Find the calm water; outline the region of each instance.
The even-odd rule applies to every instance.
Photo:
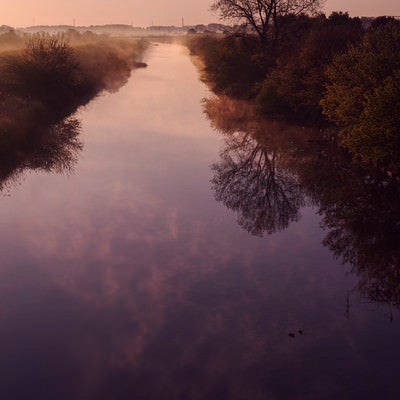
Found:
[[[400,320],[396,305],[400,280],[385,261],[388,256],[396,265],[396,240],[385,229],[380,237],[389,248],[374,247],[378,240],[374,230],[383,217],[372,223],[374,193],[363,194],[351,176],[352,189],[338,195],[329,184],[337,167],[328,154],[319,149],[319,162],[312,161],[305,149],[288,140],[263,150],[248,132],[256,134],[260,126],[241,127],[229,118],[238,114],[227,103],[201,99],[211,97],[183,47],[172,45],[153,46],[146,56],[150,68],[136,71],[126,86],[116,93],[104,95],[79,112],[83,149],[73,145],[59,154],[59,169],[66,167],[63,174],[24,170],[5,186],[1,200],[0,333],[0,390],[2,399],[68,400],[179,399],[399,399],[398,376]],[[367,211],[364,227],[358,228],[361,203]]]

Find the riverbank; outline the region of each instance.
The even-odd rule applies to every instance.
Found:
[[[81,146],[77,138],[79,133],[79,122],[69,117],[81,106],[86,104],[103,91],[115,92],[127,82],[133,69],[147,66],[140,60],[147,47],[147,42],[134,39],[120,39],[73,33],[62,36],[33,35],[27,39],[25,48],[19,48],[20,42],[14,42],[14,48],[0,51],[0,185],[20,170],[29,167],[52,169],[70,168],[72,161],[76,158],[75,153],[80,150]],[[47,160],[44,165],[38,160]]]
[[[204,64],[201,73],[204,79],[215,93],[252,102],[261,116],[309,126],[319,126],[323,132],[327,127],[333,127],[340,145],[348,149],[356,160],[395,171],[400,168],[400,134],[398,130],[400,120],[397,112],[400,96],[398,73],[400,65],[400,23],[390,18],[378,18],[372,26],[365,30],[358,18],[351,18],[345,13],[333,13],[328,19],[324,16],[294,18],[285,22],[280,40],[262,46],[255,36],[243,34],[219,35],[189,35],[186,42],[192,54],[200,58]]]
[[[38,34],[26,38],[25,48],[0,52],[0,79],[1,113],[4,116],[12,110],[14,116],[21,108],[25,110],[34,104],[37,109],[41,108],[40,113],[44,119],[59,119],[71,113],[74,109],[87,102],[103,90],[114,91],[126,82],[130,75],[131,70],[145,65],[140,63],[140,58],[147,46],[146,42],[141,40],[109,38],[101,36],[72,34],[50,36]]]

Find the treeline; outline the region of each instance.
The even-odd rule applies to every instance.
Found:
[[[262,43],[256,35],[240,31],[222,36],[212,35],[189,35],[187,41],[192,54],[200,56],[204,63],[205,78],[215,92],[241,99],[253,100],[259,113],[265,116],[304,124],[326,126],[330,124],[337,124],[340,143],[347,148],[359,159],[370,162],[400,167],[400,74],[400,22],[392,18],[382,17],[375,19],[371,26],[365,29],[359,18],[351,18],[347,13],[335,12],[328,17],[321,15],[313,17],[303,15],[295,16],[288,15],[279,17],[279,38]]]
[[[78,107],[87,103],[103,90],[115,91],[127,81],[133,68],[145,65],[138,61],[146,46],[146,42],[133,39],[120,39],[88,34],[82,34],[72,31],[66,34],[53,36],[42,34],[20,37],[12,31],[0,36],[0,68],[0,188],[11,177],[25,168],[40,168],[62,170],[65,166],[70,167],[73,154],[80,146],[77,138],[79,123],[68,117],[76,111]]]

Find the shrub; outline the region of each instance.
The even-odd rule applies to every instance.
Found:
[[[54,37],[47,37],[43,35],[35,35],[28,41],[27,46],[22,55],[15,55],[9,59],[7,71],[7,78],[5,83],[8,87],[9,92],[20,97],[33,101],[39,100],[45,105],[54,108],[60,107],[66,103],[71,102],[80,83],[80,77],[79,73],[78,62],[74,52],[66,43]]]

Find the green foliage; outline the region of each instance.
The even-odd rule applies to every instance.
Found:
[[[365,99],[364,106],[358,122],[343,132],[343,138],[342,143],[353,152],[365,160],[382,161],[385,163],[391,162],[400,165],[400,117],[399,113],[400,107],[400,71],[396,71],[393,75],[387,78],[370,93],[366,94]]]
[[[328,83],[326,87],[326,94],[321,103],[325,115],[332,121],[341,127],[340,134],[344,145],[354,154],[358,157],[376,162],[384,160],[398,163],[400,159],[396,154],[399,150],[399,134],[400,118],[398,110],[399,98],[400,42],[400,24],[396,22],[389,22],[367,32],[360,44],[352,46],[346,53],[335,58],[332,65],[327,70]]]

